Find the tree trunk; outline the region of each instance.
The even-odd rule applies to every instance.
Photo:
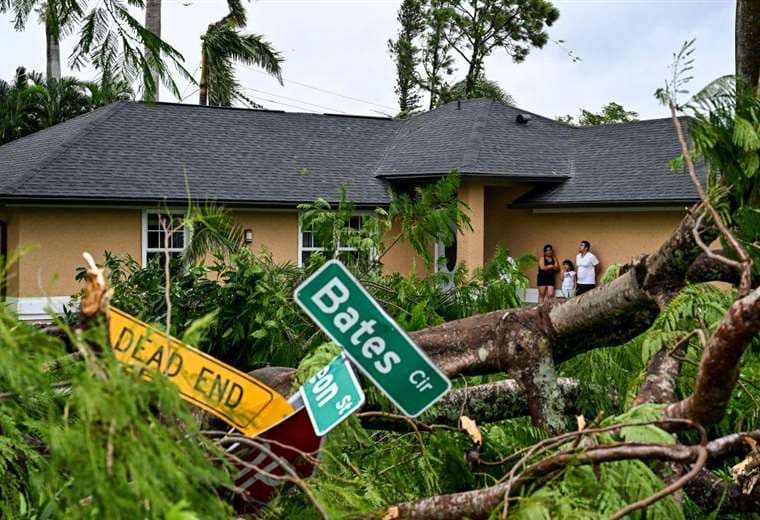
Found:
[[[760,94],[760,0],[737,0],[736,9],[735,42],[736,74],[749,85],[756,86]]]
[[[200,69],[199,94],[199,104],[203,106],[208,105],[207,86],[207,62],[206,58],[205,45],[202,46]]]
[[[60,42],[58,32],[54,30],[50,22],[46,22],[45,26],[46,32],[46,76],[48,80],[52,79],[61,80]]]
[[[147,0],[145,6],[145,28],[160,38],[161,36],[161,6],[162,0]],[[160,85],[158,72],[154,69],[149,72],[152,83],[152,88],[145,88],[144,97],[145,101],[159,101],[159,91]],[[148,56],[150,52],[146,47],[144,55]],[[161,59],[159,55],[152,58],[157,61]]]

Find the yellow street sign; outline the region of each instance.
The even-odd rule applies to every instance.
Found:
[[[217,360],[212,357],[173,338],[168,343],[164,333],[115,308],[110,306],[109,339],[116,359],[124,364],[143,368],[145,377],[150,377],[157,372],[176,384],[183,399],[215,415],[249,436],[253,436],[279,422],[293,413],[293,409],[286,399],[274,390],[250,376]]]

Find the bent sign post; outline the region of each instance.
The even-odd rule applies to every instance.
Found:
[[[295,300],[332,340],[342,347],[351,359],[388,397],[392,402],[408,416],[413,417],[417,416],[448,392],[451,386],[450,381],[426,355],[417,347],[403,330],[385,312],[345,267],[337,259],[328,262],[299,286],[294,293]]]
[[[250,376],[172,338],[167,342],[166,334],[113,307],[110,307],[109,338],[115,358],[122,363],[144,369],[145,378],[157,373],[163,375],[177,386],[183,399],[215,415],[249,436],[253,436],[279,422],[293,413],[293,408],[288,401],[274,390]]]
[[[310,419],[317,435],[323,436],[358,409],[364,404],[365,396],[347,359],[341,353],[304,384],[300,391]]]

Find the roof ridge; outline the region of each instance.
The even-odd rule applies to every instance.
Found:
[[[491,99],[489,103],[481,104],[472,126],[467,145],[462,160],[462,170],[465,170],[469,165],[476,164],[482,145],[482,130],[488,126],[488,117],[491,113],[493,107],[497,101]]]
[[[633,121],[617,122],[604,123],[593,125],[566,125],[571,128],[578,129],[592,129],[601,127],[624,126],[629,125],[633,126],[642,124],[660,122],[668,120],[668,121],[672,120],[672,116],[665,116],[665,117],[646,119]],[[685,115],[678,116],[679,120],[684,120],[688,121],[692,117]]]
[[[390,152],[391,149],[395,147],[396,138],[401,131],[405,127],[405,123],[407,123],[413,118],[405,118],[401,120],[396,119],[392,119],[392,121],[401,123],[395,126],[396,128],[392,135],[388,136],[384,147],[378,160],[370,172],[373,177],[378,177],[378,170],[385,160]]]
[[[93,115],[93,120],[78,131],[72,133],[67,137],[44,159],[38,164],[30,169],[28,173],[22,176],[14,182],[5,186],[4,192],[9,195],[16,192],[27,182],[31,179],[53,160],[59,157],[72,146],[76,143],[78,138],[91,130],[93,126],[111,117],[130,103],[117,101],[88,113],[81,116],[89,115]],[[95,118],[94,115],[97,115],[98,110],[103,110],[99,117]],[[77,118],[73,118],[60,124],[72,121]],[[54,125],[47,128],[53,128],[58,125]]]
[[[394,118],[389,116],[379,116],[347,113],[345,114],[326,112],[307,112],[289,111],[278,109],[258,108],[238,107],[228,106],[200,105],[192,103],[172,102],[161,101],[157,102],[149,102],[138,100],[136,101],[128,101],[127,103],[131,104],[153,106],[171,106],[182,107],[190,109],[222,110],[255,113],[270,113],[292,115],[323,116],[330,117],[341,117],[382,120],[394,120]]]

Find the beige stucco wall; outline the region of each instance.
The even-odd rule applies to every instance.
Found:
[[[397,272],[406,275],[415,274],[418,276],[424,276],[429,272],[423,258],[417,254],[408,242],[399,241],[392,245],[399,233],[400,227],[398,223],[395,223],[386,235],[384,241],[384,247],[392,247],[380,260],[382,263],[384,272],[389,273]]]
[[[486,202],[485,198],[486,188],[483,182],[466,180],[461,183],[458,194],[459,199],[469,207],[466,211],[469,217],[472,230],[466,229],[457,233],[457,265],[465,264],[470,271],[474,270],[483,266],[486,253],[485,235],[484,230],[487,225],[485,220]]]
[[[56,297],[69,296],[79,291],[80,286],[74,279],[77,267],[83,266],[82,251],[88,251],[94,255],[97,262],[103,262],[104,250],[119,255],[131,254],[139,263],[142,258],[142,209],[39,208],[26,207],[22,208],[7,208],[0,210],[0,218],[8,223],[8,248],[10,252],[24,251],[22,258],[8,270],[8,297]],[[276,263],[298,263],[298,211],[235,210],[231,212],[242,228],[253,230],[252,250],[257,253],[269,251]],[[385,271],[423,275],[427,272],[424,260],[416,255],[408,243],[398,242],[382,260]],[[385,242],[389,245],[397,235],[399,227],[395,226],[386,236]]]
[[[9,251],[18,250],[24,255],[19,259],[15,279],[9,285],[9,295],[25,297],[56,296],[68,296],[78,291],[79,287],[75,280],[76,268],[84,264],[82,252],[87,251],[94,255],[96,262],[102,262],[104,250],[120,255],[129,254],[139,261],[141,253],[141,212],[137,209],[24,208],[16,208],[8,211],[9,236],[15,237],[9,244]]]
[[[6,229],[7,251],[9,258],[18,250],[18,225],[15,224],[15,218],[13,212],[4,209],[0,209],[0,218],[6,223]],[[18,263],[10,261],[6,258],[7,263],[4,267],[5,271],[5,287],[7,296],[14,296],[18,295]]]
[[[552,244],[560,261],[568,258],[575,262],[579,240],[585,240],[592,242],[592,251],[601,262],[600,277],[606,267],[612,264],[627,262],[637,255],[653,252],[670,234],[684,215],[684,210],[658,211],[631,211],[539,213],[530,210],[508,209],[506,205],[528,189],[525,185],[510,187],[487,187],[486,192],[485,246],[487,259],[491,257],[499,244],[507,247],[513,256],[531,254],[537,257],[541,254],[544,244]],[[535,267],[530,270],[531,286],[535,287]]]
[[[682,211],[536,213],[529,210],[508,209],[508,203],[528,189],[526,185],[509,187],[487,186],[479,182],[465,181],[459,195],[470,207],[470,215],[474,231],[458,236],[458,259],[474,270],[490,258],[498,245],[504,245],[515,256],[527,254],[539,255],[545,242],[553,244],[559,258],[575,258],[578,242],[583,239],[590,240],[603,268],[613,263],[626,262],[636,255],[653,251],[669,234],[682,217]],[[77,267],[83,265],[81,253],[88,250],[101,262],[105,250],[121,255],[129,254],[139,261],[142,257],[142,211],[137,208],[104,209],[27,207],[0,209],[0,217],[8,223],[8,251],[20,250],[25,251],[18,264],[9,269],[8,295],[21,297],[68,296],[80,290],[74,278]],[[268,249],[276,262],[298,262],[298,213],[294,211],[249,211],[237,210],[232,213],[243,228],[251,228],[254,234],[252,249],[258,253]],[[401,242],[382,258],[385,272],[425,275],[427,271],[424,261],[414,253],[409,244]],[[396,236],[399,229],[395,226],[384,239],[388,245]],[[535,269],[531,269],[531,281],[535,278]]]
[[[270,252],[274,261],[278,263],[290,262],[295,264],[298,260],[298,213],[294,211],[233,211],[232,215],[238,222],[243,229],[251,229],[253,233],[253,240],[251,247],[256,254],[265,251]]]

